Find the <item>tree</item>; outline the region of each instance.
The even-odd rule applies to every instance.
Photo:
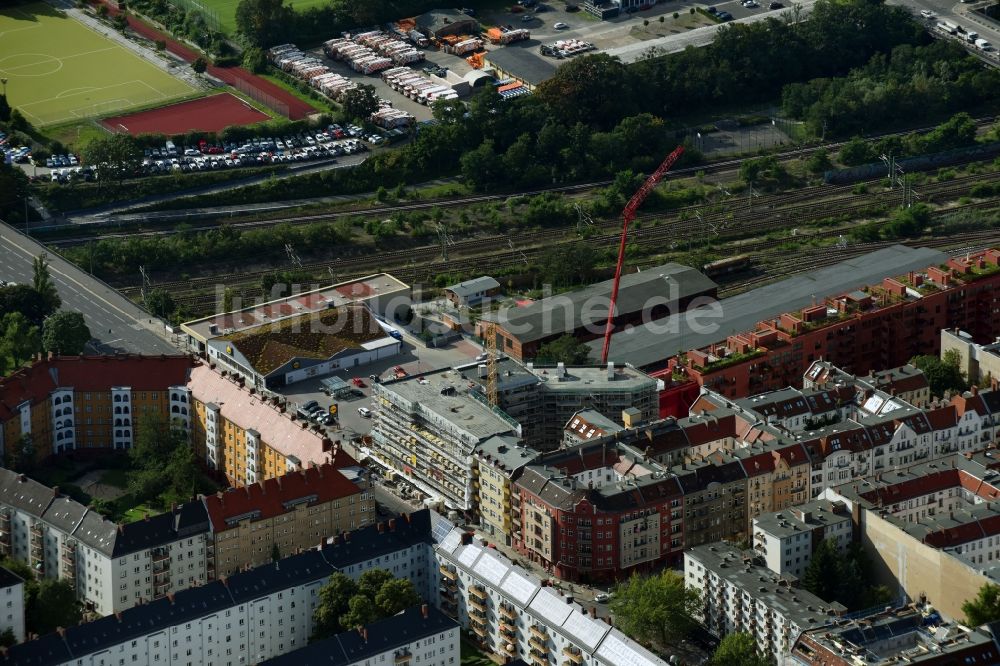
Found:
[[[770,662],[759,654],[754,638],[748,633],[740,632],[726,635],[721,641],[717,647],[710,662],[711,666],[768,666]]]
[[[358,586],[356,582],[341,572],[336,572],[330,576],[326,584],[320,589],[318,602],[313,615],[314,628],[311,640],[318,640],[332,636],[343,630],[339,619],[349,610],[349,600],[358,594]]]
[[[83,353],[85,346],[92,336],[82,314],[78,312],[60,311],[47,318],[43,323],[42,336],[43,351],[67,355],[78,355]]]
[[[145,415],[137,424],[137,433],[133,447],[129,451],[130,468],[127,474],[128,489],[139,502],[154,498],[167,490],[183,497],[190,497],[191,482],[198,478],[197,469],[191,469],[192,458],[180,449],[190,450],[186,434],[182,429],[174,427],[164,415]]]
[[[49,310],[36,291],[29,285],[18,284],[0,288],[0,313],[9,313],[18,312],[22,314],[33,324],[41,324],[45,317],[49,314]]]
[[[555,340],[540,345],[536,359],[540,363],[554,363],[562,362],[568,365],[582,365],[590,363],[590,347],[571,334],[566,334]]]
[[[204,57],[198,57],[192,62],[191,67],[194,72],[200,74],[204,73],[206,71],[208,64]]]
[[[346,629],[354,627],[363,626],[370,624],[379,618],[379,613],[374,601],[370,597],[363,594],[358,594],[351,598],[348,604],[348,610],[340,619],[340,625]]]
[[[29,179],[23,170],[0,159],[0,210],[0,216],[12,222],[16,220],[23,220],[25,199],[29,196]]]
[[[97,173],[99,186],[108,183],[116,183],[120,185],[123,180],[136,173],[141,163],[142,152],[136,139],[128,134],[121,133],[92,139],[85,147],[83,151],[86,162],[94,166]]]
[[[148,310],[153,314],[158,317],[166,319],[176,310],[176,305],[170,293],[166,290],[162,288],[155,288],[145,295],[145,304]]]
[[[38,326],[31,324],[24,315],[19,312],[13,312],[4,315],[0,322],[0,357],[5,356],[9,357],[15,365],[20,365],[28,360],[41,349],[41,339]]]
[[[345,92],[341,101],[342,108],[346,117],[366,122],[379,108],[379,98],[373,85],[365,84],[359,84],[358,86]]]
[[[946,391],[965,391],[969,386],[961,371],[960,364],[960,358],[956,350],[949,350],[944,353],[943,358],[927,355],[922,355],[912,358],[910,363],[923,371],[928,382],[932,395],[942,397]]]
[[[61,306],[61,299],[51,277],[49,269],[49,264],[47,260],[47,253],[43,253],[33,259],[33,269],[32,286],[46,308],[48,313],[54,312]]]
[[[32,129],[31,125],[22,113],[17,109],[13,109],[10,116],[9,123],[9,128],[15,130],[27,133],[31,131]]]
[[[4,465],[13,470],[19,472],[26,472],[31,471],[34,465],[36,452],[31,434],[27,433],[21,435],[18,439],[5,448]]]
[[[53,632],[57,627],[69,627],[77,625],[81,621],[82,613],[73,588],[67,581],[45,578],[38,583],[37,593],[27,605],[26,612],[26,624],[36,633],[42,635]]]
[[[272,546],[272,552],[271,554],[272,562],[278,562],[281,558],[280,549],[277,542],[274,542]]]
[[[663,645],[682,639],[697,624],[693,617],[701,605],[700,595],[696,590],[685,587],[683,576],[672,570],[665,570],[659,574],[650,576],[634,575],[626,582],[616,586],[611,607],[618,627],[627,634],[647,642],[659,641]]]
[[[871,161],[876,158],[872,153],[871,147],[868,142],[861,138],[856,136],[845,143],[841,149],[839,155],[839,160],[844,164],[850,166],[854,166],[866,163]]]
[[[283,0],[240,0],[236,10],[235,20],[238,32],[249,45],[264,48],[268,47],[281,40],[285,33],[286,27],[292,23],[293,13],[291,9],[285,6]]]
[[[806,161],[806,166],[810,173],[820,174],[832,168],[832,164],[828,152],[824,149],[819,149]]]
[[[421,603],[421,598],[409,579],[394,579],[385,582],[375,596],[375,603],[379,611],[386,617],[394,615],[406,609]]]
[[[11,117],[11,112],[12,110],[5,94],[0,93],[0,121],[5,122],[9,121]]]
[[[17,638],[14,633],[12,628],[8,627],[0,634],[0,647],[11,647],[17,643]]]
[[[267,66],[267,59],[263,50],[256,46],[251,46],[244,50],[242,62],[244,68],[255,73],[260,73],[265,71]]]
[[[843,578],[845,573],[843,559],[834,542],[826,538],[814,551],[809,565],[804,573],[802,580],[803,587],[822,599],[826,601],[838,600],[842,594],[844,584],[853,585],[857,581],[848,581]]]
[[[385,569],[377,568],[368,570],[362,574],[358,581],[359,593],[363,594],[374,600],[376,596],[383,586],[394,579],[393,575]]]
[[[563,119],[567,125],[578,121],[604,128],[611,128],[622,118],[631,114],[634,107],[630,74],[620,59],[604,54],[581,56],[560,67],[553,77],[539,85],[536,92],[540,99],[555,117]]]
[[[967,625],[975,627],[1000,620],[1000,586],[992,583],[986,583],[980,589],[976,597],[963,603],[962,610],[965,614]]]

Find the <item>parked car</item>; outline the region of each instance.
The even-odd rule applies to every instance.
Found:
[[[567,24],[563,22],[558,22],[553,25],[554,30],[564,30],[569,28],[568,24]]]
[[[716,17],[723,21],[729,21],[734,19],[733,15],[727,11],[721,11],[716,14]]]
[[[357,411],[358,411],[359,415],[365,418],[371,418],[372,414],[371,410],[365,407],[359,407]]]
[[[315,400],[310,400],[302,405],[300,408],[308,412],[312,412],[319,408],[319,403]]]
[[[365,385],[362,379],[358,377],[355,377],[351,379],[351,383],[355,386],[359,388],[363,388],[366,386]]]
[[[537,18],[532,15],[528,14],[527,14],[523,16],[522,15],[521,21],[524,22],[530,22],[535,20]]]
[[[742,4],[744,8],[756,8],[760,6],[757,0],[744,0]]]
[[[768,5],[769,10],[774,10],[784,8],[784,6],[781,2],[773,1]]]
[[[599,593],[594,597],[594,601],[600,603],[607,603],[610,599],[610,595],[607,593]]]

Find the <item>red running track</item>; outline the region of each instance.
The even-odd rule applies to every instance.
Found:
[[[110,130],[116,132],[123,130],[134,136],[155,133],[170,135],[182,134],[196,130],[208,132],[216,132],[233,125],[248,125],[268,120],[269,116],[255,109],[228,92],[211,96],[127,115],[106,118],[101,122]]]
[[[209,65],[206,72],[232,86],[237,79],[241,79],[287,105],[290,120],[300,120],[315,112],[313,107],[281,88],[264,79],[253,74],[241,67],[229,67],[225,68]],[[154,41],[161,40],[165,42],[167,50],[190,63],[195,61],[200,55],[190,48],[166,34],[129,15],[127,18],[129,25],[134,32]],[[116,15],[118,10],[108,4],[109,13]]]

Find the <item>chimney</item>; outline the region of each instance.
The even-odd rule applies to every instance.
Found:
[[[171,513],[176,513],[177,509],[177,504],[176,502],[172,502],[171,505]]]
[[[429,615],[429,608],[427,604],[423,604],[421,607],[421,612],[424,619],[427,619]]]
[[[115,614],[116,619],[120,622],[121,622],[122,618],[122,614],[120,611],[116,611]]]
[[[381,533],[379,534],[384,533],[384,523],[380,521],[377,525],[378,532]]]
[[[22,483],[26,481],[26,476],[23,474],[19,474],[18,477],[18,481]]]
[[[557,378],[561,380],[566,375],[565,364],[564,362],[557,362]]]
[[[123,534],[124,530],[124,524],[120,522],[117,525],[117,531],[119,534]]]
[[[388,522],[390,532],[395,530],[396,523],[395,518],[390,518]]]
[[[344,538],[345,542],[350,542],[350,537],[351,539],[350,532],[345,532],[344,534]]]
[[[368,639],[368,637],[367,628],[362,627],[364,628],[361,629],[361,634],[364,641],[367,643]]]
[[[596,607],[591,607],[590,610],[590,614],[592,618],[596,619],[597,617],[597,612]]]
[[[971,393],[973,397],[977,396],[978,394],[978,386],[974,384],[971,387]]]
[[[166,595],[170,603],[173,604],[174,602],[174,595],[173,593],[169,593]]]
[[[58,498],[60,495],[59,487],[55,485],[52,489],[53,497]]]
[[[63,627],[59,626],[56,629],[56,631],[60,636],[61,637],[65,638],[65,630]],[[51,358],[51,351],[49,354]]]
[[[614,362],[609,361],[607,364],[607,380],[612,381],[615,375],[615,371]]]

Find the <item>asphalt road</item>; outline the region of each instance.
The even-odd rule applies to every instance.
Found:
[[[116,291],[49,251],[50,273],[63,303],[63,309],[79,311],[84,315],[87,324],[95,338],[89,345],[94,353],[176,354],[180,351],[170,343],[162,322],[154,318]],[[32,284],[32,260],[47,250],[43,246],[5,224],[0,223],[0,279],[21,284]]]

